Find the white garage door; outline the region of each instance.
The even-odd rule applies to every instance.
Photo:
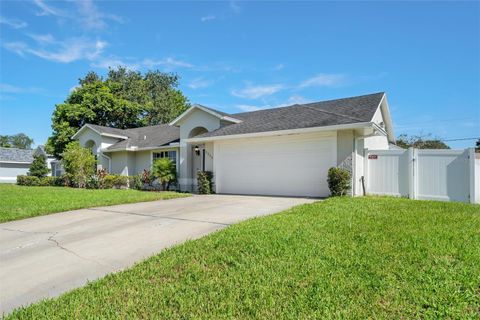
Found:
[[[323,197],[330,195],[327,183],[327,172],[329,168],[336,165],[336,136],[316,133],[310,134],[255,138],[238,140],[220,141],[215,142],[214,158],[216,189],[217,193],[244,194]]]

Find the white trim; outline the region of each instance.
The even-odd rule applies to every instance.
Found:
[[[13,161],[6,161],[0,160],[0,163],[18,164],[30,164],[33,162],[29,162]]]
[[[119,149],[102,149],[99,151],[106,152],[113,152],[130,151],[134,152],[135,151],[144,151],[161,149],[178,148],[180,147],[180,143],[176,142],[177,143],[172,143],[168,145],[156,147],[152,147],[140,148],[134,146],[129,148]]]
[[[363,122],[361,123],[348,124],[306,128],[295,129],[285,130],[271,131],[252,133],[242,134],[226,135],[210,137],[198,138],[194,138],[184,139],[184,142],[191,143],[220,140],[224,140],[240,138],[245,138],[267,136],[282,135],[297,134],[314,132],[325,131],[332,131],[346,129],[353,129],[358,128],[373,127],[374,124],[371,122]]]
[[[80,128],[71,138],[74,139],[76,139],[79,134],[86,128],[88,128],[101,136],[111,137],[116,138],[125,139],[129,139],[129,137],[120,135],[111,134],[107,133],[103,133],[95,129],[88,124],[86,124]]]
[[[395,144],[396,142],[395,136],[394,136],[392,120],[391,119],[389,107],[386,95],[384,92],[381,100],[376,110],[377,112],[380,107],[381,111],[382,117],[385,124],[385,131],[389,142]],[[371,121],[373,121],[373,117],[374,117],[376,113],[376,111],[372,117]]]
[[[169,123],[170,127],[175,125],[183,118],[192,112],[193,112],[193,110],[197,109],[201,110],[218,118],[221,120],[224,120],[235,123],[239,123],[243,121],[229,116],[225,116],[204,107],[200,105],[196,104],[191,107],[171,122]]]

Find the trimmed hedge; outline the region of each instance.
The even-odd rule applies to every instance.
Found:
[[[153,187],[149,172],[133,176],[125,176],[114,174],[97,174],[88,178],[85,184],[85,188],[90,189],[122,189],[151,190],[157,191],[160,189]],[[58,177],[48,176],[40,178],[35,176],[21,175],[17,176],[17,184],[24,186],[55,186],[78,187],[78,185],[74,184],[67,174]]]
[[[17,183],[18,185],[27,186],[55,186],[62,185],[63,179],[60,177],[55,177],[49,176],[38,178],[40,177],[24,175],[20,175],[18,176],[17,177]]]
[[[107,174],[103,179],[101,186],[101,188],[108,189],[113,188],[120,189],[124,189],[128,188],[129,177],[127,176]]]

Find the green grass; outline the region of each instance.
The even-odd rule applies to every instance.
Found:
[[[69,210],[99,206],[139,202],[173,198],[187,196],[187,194],[183,194],[172,192],[145,192],[133,190],[119,190],[115,189],[95,190],[80,189],[61,187],[32,187],[20,186],[9,184],[0,184],[0,222],[4,222]]]
[[[119,318],[123,319],[144,318],[157,319],[216,318],[261,318],[265,319],[340,318],[353,319],[376,318],[390,319],[407,318],[480,318],[480,207],[466,204],[419,201],[390,198],[338,198],[296,207],[276,215],[253,219],[230,227],[203,238],[174,247],[144,261],[125,271],[114,274],[63,295],[13,312],[6,319],[90,319]]]

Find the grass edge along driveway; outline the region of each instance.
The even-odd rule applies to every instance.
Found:
[[[65,211],[102,206],[168,199],[190,196],[188,194],[172,192],[151,192],[132,190],[106,189],[83,189],[63,187],[31,187],[8,184],[0,184],[0,223]]]
[[[480,206],[475,205],[390,198],[365,197],[361,198],[336,198],[296,207],[278,214],[249,220],[197,240],[188,242],[166,250],[124,271],[113,274],[56,298],[47,300],[13,312],[5,319],[130,318],[163,318],[168,319],[201,318],[423,318],[478,318],[480,310]]]

